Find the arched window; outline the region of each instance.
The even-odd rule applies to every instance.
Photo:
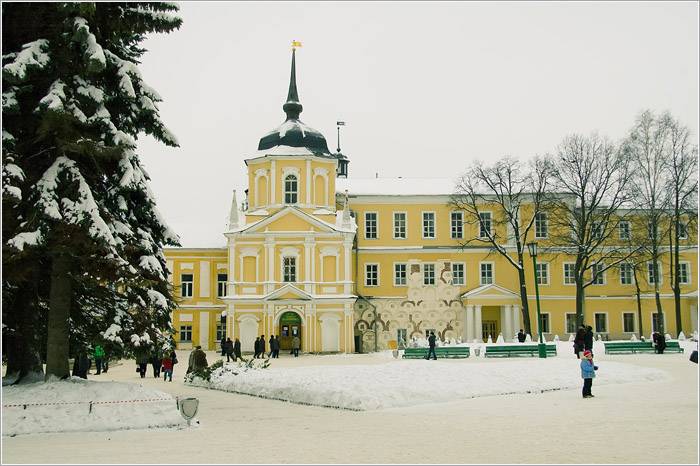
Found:
[[[292,175],[288,175],[285,179],[284,190],[285,204],[296,204],[298,201],[298,185],[296,176]]]

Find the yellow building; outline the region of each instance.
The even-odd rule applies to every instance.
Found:
[[[483,233],[450,204],[455,185],[452,179],[347,179],[347,158],[340,152],[330,154],[324,136],[298,119],[303,107],[298,101],[293,51],[289,94],[283,106],[286,122],[260,139],[257,153],[245,161],[248,168],[248,187],[244,201],[240,205],[234,192],[225,248],[203,249],[167,248],[165,252],[174,285],[180,294],[180,305],[172,317],[180,350],[199,345],[208,350],[218,349],[222,338],[240,339],[244,353],[252,352],[255,338],[264,335],[268,351],[270,335],[279,335],[283,349],[290,349],[293,336],[298,336],[304,352],[349,352],[394,348],[398,341],[424,337],[432,329],[441,340],[482,341],[502,335],[509,342],[522,327],[521,301],[517,271],[508,261],[485,246],[462,246],[466,238]],[[576,330],[575,286],[571,282],[571,265],[575,257],[546,247],[550,240],[545,219],[537,219],[542,222],[534,238],[544,246],[537,258],[543,336],[550,342],[556,335],[565,339]],[[627,339],[640,331],[636,286],[623,266],[608,269],[596,284],[586,288],[585,319],[595,333],[611,339]],[[697,330],[697,253],[697,235],[686,238],[681,259],[683,280],[681,306],[682,329],[687,335]],[[641,282],[641,317],[645,336],[657,328],[653,286]],[[666,331],[675,336],[676,323],[674,301],[668,278],[661,282],[661,297]],[[533,339],[538,339],[533,269],[526,266],[529,311]],[[514,255],[517,249],[506,242],[503,246]],[[662,263],[662,274],[670,269]]]

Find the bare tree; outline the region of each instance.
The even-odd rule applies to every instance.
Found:
[[[557,147],[555,153],[547,156],[551,171],[551,183],[554,188],[548,195],[548,204],[557,206],[550,215],[552,226],[552,249],[575,256],[574,275],[576,290],[576,306],[577,326],[584,323],[584,311],[585,289],[598,281],[604,272],[626,260],[632,252],[627,248],[617,248],[611,236],[621,221],[625,220],[625,212],[621,209],[628,200],[627,184],[629,177],[628,165],[624,154],[607,138],[594,133],[589,136],[575,135],[566,136]]]
[[[523,325],[526,332],[532,336],[524,269],[524,253],[528,236],[533,228],[537,214],[541,212],[543,198],[547,185],[546,165],[542,159],[536,158],[527,166],[514,157],[506,156],[490,166],[478,161],[461,177],[452,200],[453,207],[465,213],[464,222],[470,225],[477,225],[480,233],[474,237],[465,239],[462,246],[477,244],[487,245],[492,253],[500,254],[518,271]],[[521,217],[522,205],[528,205],[528,209],[532,209],[532,215],[523,225]],[[495,214],[491,217],[487,217],[486,212]]]
[[[684,239],[697,234],[698,196],[698,144],[693,145],[690,139],[691,135],[689,128],[673,118],[667,113],[662,116],[668,127],[668,152],[666,163],[669,174],[666,192],[671,196],[669,214],[670,218],[669,239],[669,247],[671,258],[671,285],[674,295],[676,322],[676,329],[679,336],[682,331],[681,306],[681,285],[684,281],[681,273],[680,260],[681,245]],[[698,245],[692,245],[692,249],[696,249]]]

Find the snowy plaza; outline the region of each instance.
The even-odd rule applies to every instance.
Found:
[[[595,360],[600,369],[593,385],[594,399],[582,399],[580,371],[569,341],[557,342],[558,356],[553,358],[471,358],[433,361],[395,359],[392,352],[348,355],[301,355],[298,359],[284,353],[266,369],[249,371],[229,379],[211,377],[216,390],[183,384],[184,364],[176,365],[173,382],[154,377],[150,365],[146,378],[140,378],[131,359],[111,365],[108,373],[69,382],[3,387],[3,434],[2,463],[67,464],[265,464],[459,464],[698,464],[698,367],[688,359],[697,342],[683,341],[684,353],[605,355],[602,341],[595,342]],[[199,411],[189,427],[176,409],[176,399],[198,398]],[[217,352],[207,352],[209,365],[222,358]],[[51,406],[10,407],[22,403],[34,406],[45,402]],[[178,358],[186,362],[188,351],[179,351]],[[64,391],[49,387],[62,384],[69,386]]]

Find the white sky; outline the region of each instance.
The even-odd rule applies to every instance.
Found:
[[[350,160],[349,177],[455,177],[477,159],[491,161],[509,154],[524,159],[553,150],[566,134],[598,132],[619,141],[641,109],[668,110],[692,129],[698,141],[698,2],[267,2],[180,2],[181,30],[148,38],[140,69],[146,82],[161,94],[160,117],[181,143],[176,150],[142,137],[138,153],[149,174],[160,210],[187,247],[223,247],[233,188],[242,202],[247,184],[245,159],[254,156],[259,139],[286,119],[282,109],[288,92],[292,39],[303,43],[297,51],[297,82],[303,122],[325,134],[331,152],[337,148],[336,120],[347,122],[341,129],[341,150]]]

